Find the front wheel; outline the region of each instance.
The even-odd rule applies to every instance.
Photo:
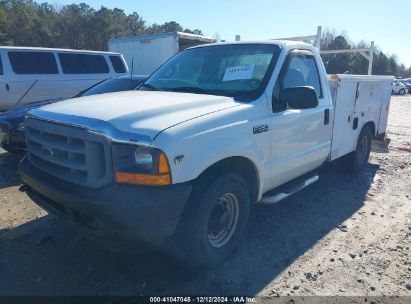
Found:
[[[371,149],[372,141],[372,132],[370,127],[366,125],[361,131],[359,137],[357,141],[356,150],[351,153],[348,157],[348,164],[350,171],[356,173],[363,169],[368,162],[369,157]]]
[[[177,258],[185,265],[193,269],[205,269],[214,267],[220,264],[232,254],[238,246],[243,235],[248,221],[250,200],[247,186],[244,180],[240,175],[233,173],[228,173],[218,177],[215,181],[201,182],[195,186],[176,233],[176,240]]]
[[[400,89],[399,93],[400,95],[404,95],[405,93],[405,89]]]

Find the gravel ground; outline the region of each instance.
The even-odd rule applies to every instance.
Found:
[[[389,122],[388,135],[391,140],[389,153],[372,153],[370,163],[366,170],[356,176],[344,173],[340,165],[333,164],[321,169],[320,182],[275,206],[253,206],[252,214],[246,237],[235,256],[221,267],[205,273],[195,274],[183,270],[161,255],[153,253],[139,254],[121,254],[108,251],[74,233],[56,218],[40,209],[18,190],[20,183],[16,170],[19,159],[0,150],[0,295],[234,295],[238,294],[258,296],[336,296],[411,296],[411,198],[411,153],[401,148],[411,148],[411,97],[393,97]],[[411,298],[399,298],[405,300],[411,302]]]

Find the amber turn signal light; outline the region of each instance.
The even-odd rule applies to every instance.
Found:
[[[171,184],[171,178],[169,174],[159,175],[138,174],[130,173],[117,172],[115,175],[116,181],[118,183],[125,183],[143,185],[160,186],[167,185]]]

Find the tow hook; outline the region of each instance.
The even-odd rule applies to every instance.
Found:
[[[24,184],[20,186],[19,189],[20,192],[27,192],[28,191],[30,187],[26,184]]]

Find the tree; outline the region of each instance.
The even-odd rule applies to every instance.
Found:
[[[344,73],[350,70],[350,60],[351,62],[350,54],[330,54],[328,55],[324,55],[323,58],[325,64],[327,68],[328,73],[334,74],[339,73]],[[331,40],[332,35],[327,35],[327,39],[330,39],[330,40],[326,42],[326,48],[329,50],[334,50],[349,49],[352,48],[344,36],[340,35],[332,39]]]
[[[17,46],[26,45],[32,45],[34,42],[33,35],[32,35],[35,28],[34,23],[34,19],[37,14],[37,4],[30,0],[11,0],[7,1],[3,1],[2,6],[5,8],[7,16],[7,36],[9,36],[12,43]]]
[[[322,56],[327,72],[332,74],[337,73],[364,74],[367,74],[368,70],[368,61],[358,53],[342,53],[340,54],[323,54]],[[376,47],[374,55],[373,66],[373,74],[380,75],[393,75],[399,77],[411,77],[411,67],[407,69],[404,65],[399,64],[397,56],[393,55],[389,57]],[[328,50],[347,49],[356,48],[369,48],[370,44],[364,41],[362,41],[356,44],[350,42],[345,33],[341,33],[340,35],[336,35],[335,31],[325,30],[322,35],[321,40],[321,50]]]
[[[170,21],[172,22],[167,22],[162,25],[161,27],[162,31],[167,32],[179,31],[179,32],[183,31],[183,29],[181,25],[174,21]]]
[[[183,30],[182,26],[176,22],[174,21],[169,21],[171,22],[167,22],[161,25],[155,23],[148,27],[146,31],[147,33],[152,34],[164,32],[173,32],[177,31],[182,32]]]
[[[8,25],[7,14],[5,9],[1,3],[0,4],[0,44],[6,44],[9,42],[7,33],[8,31]]]
[[[194,34],[197,35],[203,35],[202,31],[198,29],[191,30],[189,29],[184,29],[183,32],[188,33]]]
[[[56,28],[57,19],[57,15],[53,7],[46,3],[42,3],[37,9],[37,15],[33,19],[33,25],[37,30],[33,31],[32,36],[33,34],[33,46],[42,46],[51,42],[55,42],[59,34]]]
[[[183,31],[183,27],[175,21],[166,22],[160,25],[155,23],[148,27],[145,21],[136,11],[128,15],[120,8],[109,9],[103,6],[97,11],[85,3],[65,5],[58,8],[47,3],[38,3],[31,0],[0,0],[0,44],[11,44],[15,45],[53,47],[80,49],[106,50],[109,38],[175,31]],[[201,30],[184,29],[185,32],[201,34]]]
[[[144,34],[146,27],[145,21],[144,21],[138,13],[134,12],[128,16],[127,26],[128,30],[128,34],[133,36],[137,35],[141,35]]]
[[[350,73],[355,74],[367,74],[368,72],[368,68],[369,64],[368,60],[358,53],[354,53],[356,54],[352,54],[350,68]],[[364,41],[361,41],[357,44],[353,45],[353,48],[369,48],[370,44]]]

